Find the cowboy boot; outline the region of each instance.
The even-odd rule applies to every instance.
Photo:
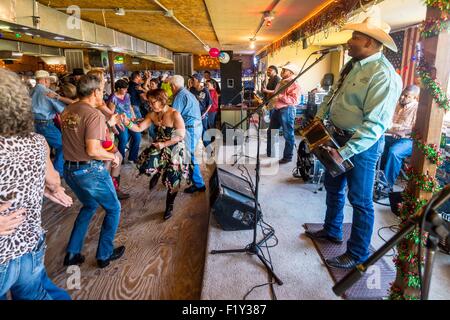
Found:
[[[166,209],[164,215],[164,220],[167,220],[172,217],[174,202],[178,192],[172,193],[168,189],[166,200]]]
[[[121,191],[120,188],[120,176],[116,177],[112,177],[114,185],[116,192],[117,195],[119,200],[125,200],[130,198],[130,195]]]

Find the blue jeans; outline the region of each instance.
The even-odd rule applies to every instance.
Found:
[[[267,154],[269,157],[272,155],[272,151],[274,147],[274,142],[272,138],[272,130],[276,129],[277,131],[281,127],[283,131],[283,135],[286,141],[283,155],[283,159],[292,160],[294,154],[295,138],[294,126],[295,124],[295,106],[288,106],[288,107],[276,110],[273,110],[271,117],[269,128],[267,132]]]
[[[48,120],[50,121],[46,123],[36,122],[35,125],[35,129],[37,133],[43,135],[50,147],[55,150],[55,158],[53,164],[55,168],[62,177],[63,173],[63,168],[64,160],[63,156],[62,137],[61,131],[55,126],[52,120]]]
[[[66,291],[56,286],[48,277],[44,264],[45,251],[46,247],[45,242],[45,236],[43,236],[36,247],[34,251],[17,258],[9,261],[5,264],[0,264],[0,300],[6,300],[6,294],[10,291],[13,300],[72,300]]]
[[[403,138],[401,139],[396,139],[391,136],[386,136],[386,153],[384,167],[384,172],[389,186],[392,187],[394,186],[402,167],[404,159],[412,155],[413,147],[413,143],[412,139]]]
[[[121,206],[119,201],[110,175],[101,161],[94,161],[90,164],[77,166],[65,164],[64,169],[64,176],[67,183],[74,192],[83,205],[75,222],[66,251],[74,254],[81,253],[83,246],[85,237],[91,220],[100,205],[106,212],[102,225],[96,257],[99,260],[107,260],[113,252],[114,246],[114,239],[120,220]]]
[[[194,185],[199,188],[205,186],[205,184],[201,172],[199,164],[195,156],[195,150],[200,140],[203,130],[199,123],[194,129],[190,127],[186,128],[186,147],[188,151],[192,167],[190,174],[191,175],[191,179]]]
[[[124,128],[124,131],[119,130],[119,144],[118,148],[124,160],[125,159],[127,158],[125,157],[126,151],[126,147],[128,143],[130,139],[129,155],[128,159],[135,162],[138,159],[141,140],[142,138],[141,133],[134,132],[128,129],[129,128]]]
[[[208,129],[214,129],[215,127],[216,120],[217,116],[217,112],[209,112],[208,115]]]
[[[141,111],[141,110],[140,106],[132,106],[133,108],[133,110],[137,119],[139,119],[143,118]]]
[[[327,172],[325,176],[325,186],[327,193],[326,203],[327,207],[325,223],[324,228],[329,236],[342,239],[343,235],[343,226],[346,184],[348,184],[348,198],[353,208],[353,219],[351,235],[347,245],[347,253],[349,254],[360,263],[364,262],[369,256],[369,249],[373,228],[374,221],[373,190],[375,175],[376,164],[384,149],[384,136],[379,141],[366,151],[356,155],[350,159],[354,165],[353,169],[341,175],[334,178]]]
[[[209,116],[207,113],[204,119],[202,119],[202,140],[205,147],[207,147],[211,142],[206,136],[205,134],[206,132],[209,128]],[[203,112],[202,113],[203,115]]]

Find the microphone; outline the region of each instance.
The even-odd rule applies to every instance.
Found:
[[[312,53],[315,54],[327,54],[332,52],[343,51],[345,46],[339,45],[338,46],[321,50],[319,50]]]

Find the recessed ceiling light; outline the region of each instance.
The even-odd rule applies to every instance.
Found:
[[[126,13],[124,8],[116,8],[115,10],[115,14],[119,16],[125,16]]]
[[[54,40],[64,40],[65,38],[60,36],[56,36],[55,35]]]
[[[26,32],[25,35],[33,37],[31,36],[35,36],[31,33],[29,32]]]

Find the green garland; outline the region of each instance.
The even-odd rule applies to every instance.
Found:
[[[426,144],[419,140],[416,133],[413,133],[411,136],[414,142],[414,145],[420,150],[421,150],[426,157],[431,163],[437,165],[439,168],[443,163],[445,158],[444,157],[439,147],[435,144]]]
[[[429,7],[434,7],[439,9],[444,12],[450,13],[450,1],[448,0],[424,0],[424,3]]]
[[[450,111],[450,101],[446,94],[445,90],[443,90],[440,84],[435,80],[431,76],[428,70],[425,69],[423,62],[416,67],[417,72],[421,79],[421,81],[430,93],[437,104],[439,108],[443,109],[446,111]]]
[[[418,274],[418,266],[419,260],[418,253],[410,249],[412,246],[420,244],[420,238],[419,231],[417,228],[405,237],[405,239],[397,246],[398,252],[397,257],[394,258],[394,262],[401,278],[402,278],[404,283],[406,283],[408,287],[415,289],[420,288],[420,280]],[[419,200],[407,191],[405,191],[402,195],[404,202],[399,206],[401,222],[400,227],[404,227],[411,217],[415,215],[427,204],[427,200]],[[391,300],[416,300],[416,297],[402,294],[402,290],[392,283],[389,298]],[[423,260],[421,262],[423,265]]]
[[[421,24],[420,29],[421,37],[425,39],[428,38],[432,37],[437,36],[442,32],[446,32],[450,30],[450,20],[447,18],[449,17],[445,15],[438,19],[431,18],[426,20]]]
[[[419,228],[416,228],[401,241],[397,248],[399,254],[393,259],[398,272],[403,281],[409,288],[416,289],[420,289],[420,279],[418,273],[418,267],[419,263],[424,264],[423,256],[420,262],[418,254],[412,247],[425,243],[426,238],[425,234],[421,237]],[[403,203],[399,205],[400,219],[401,219],[400,228],[403,228],[409,220],[420,212],[423,207],[427,205],[428,201],[417,199],[412,193],[407,190],[402,195]],[[428,174],[423,175],[414,172],[412,168],[408,168],[407,171],[408,178],[413,181],[418,188],[423,191],[437,193],[441,188],[437,180]],[[389,299],[394,300],[414,300],[418,298],[402,294],[402,290],[392,283],[390,292]]]
[[[429,175],[428,173],[424,174],[420,174],[416,172],[411,168],[407,168],[406,173],[408,179],[412,181],[419,189],[425,192],[426,192],[436,193],[442,190],[439,183],[436,178]]]
[[[425,241],[426,237],[425,234],[421,239],[420,230],[417,228],[405,237],[398,246],[398,254],[394,260],[399,276],[403,279],[403,283],[408,287],[412,289],[420,289],[420,278],[418,272],[419,263],[423,264],[423,259],[420,261],[416,247]],[[429,19],[422,24],[421,31],[422,38],[427,38],[439,35],[439,33],[450,29],[450,25],[447,15],[450,11],[450,0],[424,0],[425,4],[430,7],[435,7],[440,9],[444,13],[440,19]],[[422,83],[428,90],[439,107],[446,111],[450,110],[450,101],[445,92],[437,81],[433,78],[423,62],[416,66],[417,72],[421,79]],[[416,198],[408,189],[402,194],[403,202],[399,207],[401,222],[400,227],[403,227],[409,219],[419,213],[423,207],[427,205],[428,201]],[[411,181],[410,186],[414,183],[421,191],[434,193],[439,192],[441,188],[436,178],[432,177],[428,174],[421,174],[414,172],[412,168],[408,168],[407,173],[409,180]],[[429,161],[434,164],[439,166],[443,161],[442,155],[437,145],[424,143],[418,139],[416,133],[412,137],[416,146],[421,150]],[[394,300],[419,300],[416,296],[405,294],[405,289],[398,287],[395,283],[391,283],[389,299]]]

